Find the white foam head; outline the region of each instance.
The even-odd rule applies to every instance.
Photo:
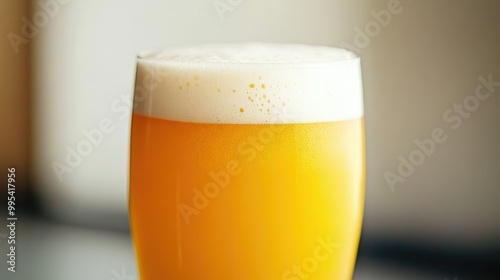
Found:
[[[360,61],[358,56],[344,49],[315,46],[272,44],[252,44],[209,45],[187,48],[172,49],[156,52],[144,52],[139,55],[136,80],[134,113],[162,119],[188,122],[207,123],[303,123],[333,121],[359,118],[363,116],[363,100]]]

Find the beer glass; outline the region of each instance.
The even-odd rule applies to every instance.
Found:
[[[174,280],[327,280],[352,278],[361,228],[364,199],[365,161],[362,81],[359,56],[342,49],[316,46],[251,43],[246,44],[209,45],[141,53],[138,58],[131,137],[130,176],[130,222],[141,280],[165,279]]]

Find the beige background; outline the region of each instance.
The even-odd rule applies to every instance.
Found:
[[[18,1],[0,0],[0,41],[0,175],[3,181],[7,173],[7,168],[16,167],[17,183],[18,190],[24,190],[27,182],[28,166],[28,58],[29,52],[26,45],[23,46],[22,51],[16,54],[6,36],[10,32],[20,33],[22,23],[21,18],[28,13],[27,1],[22,0]],[[0,194],[1,197],[5,196],[3,190]]]
[[[464,0],[401,0],[402,11],[392,17],[360,52],[363,62],[367,132],[367,195],[364,230],[365,238],[397,238],[415,242],[466,247],[487,247],[500,244],[500,96],[500,89],[487,100],[455,131],[441,117],[445,111],[474,92],[479,76],[493,75],[494,80],[500,81],[500,2],[495,0],[468,1]],[[66,215],[66,219],[92,221],[100,213],[113,213],[126,219],[128,120],[118,120],[109,107],[111,102],[122,95],[131,96],[134,74],[135,54],[142,49],[156,49],[176,45],[219,42],[250,41],[294,42],[337,46],[343,43],[353,45],[357,27],[361,29],[374,20],[372,13],[387,9],[388,0],[361,1],[335,0],[294,1],[276,0],[243,1],[220,21],[210,1],[182,1],[178,0],[139,2],[130,0],[90,1],[73,0],[69,2],[34,39],[32,67],[34,76],[32,157],[34,186],[55,215]],[[26,51],[14,56],[4,36],[1,41],[2,59],[0,84],[1,90],[2,165],[18,162],[19,166],[26,166],[27,105],[26,101]],[[95,127],[99,120],[108,117],[117,123],[117,130],[62,183],[58,182],[50,167],[51,162],[65,157],[65,145],[74,145],[80,139],[82,129]],[[396,185],[396,191],[392,193],[384,177],[384,171],[396,171],[399,155],[406,157],[416,148],[414,140],[429,137],[432,129],[442,127],[449,137],[404,183]],[[1,10],[1,36],[12,30],[19,30],[23,6],[20,1],[4,1],[7,8]]]
[[[415,240],[433,240],[437,244],[490,247],[494,244],[500,245],[500,86],[490,98],[481,103],[479,108],[455,131],[443,119],[443,113],[475,91],[479,76],[493,75],[495,82],[500,80],[500,2],[492,0],[472,1],[402,1],[404,9],[362,53],[365,69],[365,94],[368,142],[368,174],[366,220],[365,227],[370,234]],[[396,191],[392,194],[383,176],[384,171],[395,171],[399,162],[398,155],[406,157],[416,148],[413,140],[428,138],[434,128],[442,128],[448,136],[447,141],[437,147],[435,152],[403,183],[396,185]],[[371,9],[380,10],[387,1],[373,1]]]

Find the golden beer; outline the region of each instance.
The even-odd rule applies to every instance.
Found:
[[[131,226],[141,279],[204,280],[293,280],[304,279],[317,280],[348,279],[352,277],[361,227],[364,197],[364,126],[358,98],[337,98],[341,95],[353,94],[340,78],[335,85],[317,76],[318,71],[333,73],[330,68],[344,69],[335,73],[350,76],[354,93],[361,94],[359,83],[359,61],[351,57],[341,61],[354,61],[352,66],[329,63],[313,65],[316,70],[283,64],[268,66],[250,62],[234,62],[232,66],[216,61],[191,64],[192,56],[180,62],[156,63],[167,60],[156,53],[138,64],[137,85],[144,84],[142,89],[136,87],[136,105],[132,122],[130,173],[130,212]],[[221,46],[239,55],[275,48],[291,49],[296,53],[312,47],[276,46],[241,46]],[[312,102],[337,100],[339,104],[330,105],[333,113],[321,105],[302,109],[309,101],[299,100],[298,94],[308,94]],[[216,53],[220,60],[228,59],[222,54]],[[340,88],[348,92],[328,92]],[[302,88],[310,88],[312,92],[302,92]],[[201,104],[210,108],[204,111]],[[319,89],[326,93],[313,92]],[[185,109],[180,111],[174,105]]]

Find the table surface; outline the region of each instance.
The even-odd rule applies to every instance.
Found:
[[[58,224],[53,222],[31,219],[24,219],[17,222],[16,235],[16,272],[12,273],[7,270],[6,262],[7,258],[3,252],[7,252],[6,231],[0,231],[0,251],[3,255],[2,260],[3,265],[0,271],[0,280],[27,280],[31,279],[42,280],[139,280],[130,235],[125,232],[119,232],[91,229]],[[446,279],[441,275],[436,275],[429,272],[405,268],[389,262],[368,259],[357,265],[353,279],[360,280],[420,279],[461,280],[451,275]]]

